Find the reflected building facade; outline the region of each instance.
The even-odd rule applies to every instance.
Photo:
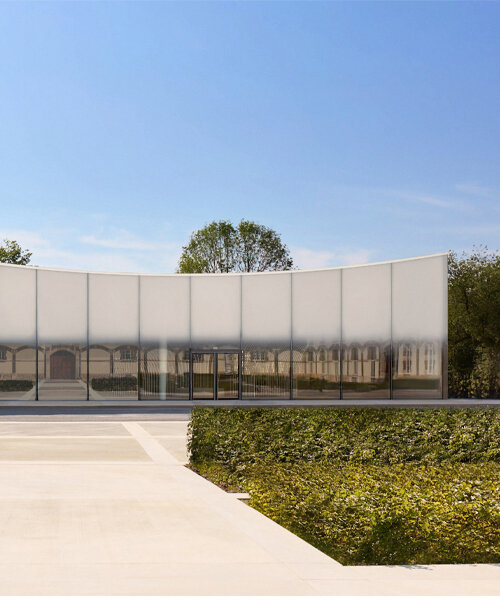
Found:
[[[238,400],[265,399],[328,400],[358,398],[389,399],[446,398],[447,300],[447,254],[369,265],[305,271],[216,275],[145,275],[90,273],[0,264],[0,400]]]

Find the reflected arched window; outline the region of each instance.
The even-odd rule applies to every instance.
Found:
[[[402,350],[402,372],[403,374],[407,374],[411,373],[411,349],[409,345],[403,345]]]
[[[357,347],[352,347],[354,348],[351,348],[350,356],[352,364],[352,374],[357,376],[358,372],[358,365],[359,351]]]
[[[373,382],[376,378],[376,365],[377,351],[377,347],[372,345],[368,347],[367,356],[368,354],[368,359],[370,363],[369,365],[370,367],[370,376]]]
[[[321,349],[319,353],[319,361],[325,361],[326,359],[326,353],[324,349]]]
[[[133,361],[137,360],[137,350],[133,348],[124,348],[120,349],[120,360],[123,361]]]
[[[435,371],[435,349],[434,344],[430,343],[426,343],[424,351],[424,368],[426,374],[433,374]]]

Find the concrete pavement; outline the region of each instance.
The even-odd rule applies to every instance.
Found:
[[[121,420],[118,414],[114,420],[62,421],[0,420],[0,595],[192,595],[359,595],[407,595],[418,594],[489,595],[500,594],[500,567],[491,565],[452,565],[413,567],[344,567],[238,500],[183,466],[186,461],[186,423],[177,415],[171,420]]]

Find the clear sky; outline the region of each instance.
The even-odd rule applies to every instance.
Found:
[[[34,251],[33,264],[72,268],[156,272],[173,272],[182,246],[194,230],[215,219],[251,219],[277,229],[291,249],[298,267],[307,268],[400,258],[455,249],[459,251],[484,242],[492,249],[500,247],[500,3],[496,2],[118,2],[25,2],[0,2],[0,236],[13,238]]]

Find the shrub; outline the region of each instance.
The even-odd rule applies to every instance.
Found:
[[[11,380],[0,380],[0,391],[28,391],[32,389],[34,385],[34,382],[30,380],[15,380],[9,379]]]
[[[493,409],[388,409],[371,408],[249,409],[195,408],[192,413],[189,444],[193,462],[216,461],[235,468],[239,463],[312,461],[337,460],[362,462],[366,464],[389,464],[422,461],[427,463],[500,461],[500,411]]]
[[[133,376],[125,376],[121,377],[110,377],[92,378],[91,383],[92,388],[97,391],[133,391],[137,390],[137,378]]]
[[[500,479],[498,465],[452,464],[438,467],[418,464],[387,466],[335,463],[315,465],[301,463],[287,466],[253,466],[244,477],[245,487],[251,495],[251,505],[345,565],[372,564],[466,563],[500,561]]]
[[[437,410],[421,409],[232,409],[195,408],[192,414],[189,443],[192,467],[225,489],[249,491],[251,505],[344,564],[394,564],[492,562],[500,560],[500,413],[496,409]]]

